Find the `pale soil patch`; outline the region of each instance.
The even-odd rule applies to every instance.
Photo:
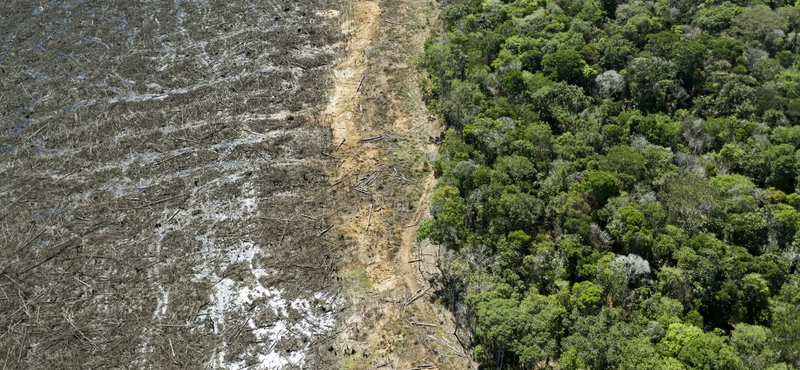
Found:
[[[442,128],[426,109],[420,89],[419,77],[412,60],[420,52],[425,38],[436,20],[436,3],[422,0],[383,0],[379,1],[353,1],[344,16],[342,31],[347,38],[346,53],[334,69],[334,87],[322,119],[330,124],[338,167],[330,176],[337,204],[348,204],[335,223],[346,245],[343,271],[349,308],[345,313],[335,352],[342,359],[341,368],[408,368],[424,365],[432,365],[442,369],[461,369],[474,368],[468,351],[462,348],[455,336],[452,315],[439,305],[433,295],[438,272],[435,263],[437,248],[415,241],[416,227],[428,213],[428,201],[435,182],[429,163],[436,151],[435,140]]]

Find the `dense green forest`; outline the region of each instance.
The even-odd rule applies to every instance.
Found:
[[[437,110],[447,125],[434,169],[439,181],[431,201],[431,217],[420,226],[418,238],[431,240],[447,251],[440,260],[445,279],[440,295],[471,335],[476,359],[486,369],[800,369],[800,157],[800,5],[781,0],[700,1],[680,0],[443,0],[440,31],[430,38],[418,62],[430,75],[425,87],[430,107]]]

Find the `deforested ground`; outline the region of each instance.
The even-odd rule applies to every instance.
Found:
[[[336,368],[332,339],[338,310],[344,305],[336,272],[342,245],[335,242],[337,230],[329,230],[336,205],[328,198],[331,131],[316,119],[331,85],[331,66],[339,54],[341,6],[336,1],[304,0],[147,1],[13,0],[0,5],[0,362],[4,369],[152,368]]]

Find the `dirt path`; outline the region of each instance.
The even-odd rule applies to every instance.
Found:
[[[431,284],[438,272],[435,266],[436,248],[415,242],[416,227],[427,214],[429,196],[435,183],[430,164],[436,153],[434,141],[441,130],[440,124],[426,109],[420,89],[419,77],[412,60],[419,52],[429,31],[436,23],[436,3],[423,0],[382,0],[378,1],[352,1],[343,14],[342,31],[347,39],[345,53],[335,70],[335,86],[323,118],[331,125],[334,155],[339,161],[336,172],[331,175],[333,194],[339,204],[347,205],[335,222],[341,243],[346,244],[344,259],[346,266],[341,273],[350,305],[341,319],[340,341],[334,350],[340,359],[342,368],[407,368],[430,365],[443,369],[465,369],[475,367],[469,362],[470,355],[462,348],[454,335],[452,316],[436,302]]]

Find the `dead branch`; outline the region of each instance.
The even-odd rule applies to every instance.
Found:
[[[370,204],[370,209],[369,214],[367,219],[366,230],[367,231],[369,231],[370,224],[371,222],[371,218],[373,210],[373,204]]]
[[[468,357],[460,351],[458,350],[446,341],[442,339],[436,337],[432,335],[428,334],[427,337],[448,348],[452,351],[457,355],[461,357],[466,359]]]
[[[364,75],[360,80],[354,93],[352,98],[350,99],[354,99],[358,93],[363,82],[366,77],[366,75]]]
[[[419,292],[413,296],[408,300],[404,302],[403,306],[404,308],[418,299],[424,295],[427,291],[431,289],[432,286],[428,286],[427,288]]]
[[[357,187],[356,187],[353,189],[361,193],[369,196],[373,196],[375,194],[364,189]]]
[[[421,322],[405,320],[411,325],[414,326],[421,326],[436,327],[440,325],[425,322]]]
[[[361,184],[362,182],[364,186],[369,185],[375,181],[380,175],[379,171],[374,171],[369,175],[361,179]]]
[[[438,367],[433,365],[429,365],[425,364],[427,365],[421,365],[417,367],[410,368],[404,370],[423,370],[438,369]]]
[[[386,139],[389,137],[386,135],[382,135],[378,136],[372,137],[365,139],[363,139],[359,140],[359,143],[372,142],[377,141],[381,141]]]
[[[160,161],[155,164],[154,166],[158,166],[172,160],[185,155],[187,154],[194,153],[193,149],[170,157]]]
[[[132,208],[132,209],[136,210],[148,207],[162,203],[178,198],[185,196],[187,194],[181,194],[174,196],[155,201],[141,206]]]
[[[21,250],[22,249],[41,236],[46,230],[47,229],[43,229],[42,231],[32,238],[26,242],[20,245],[17,249],[17,251]]]
[[[392,21],[388,19],[384,19],[386,22],[391,24],[396,25],[406,26],[410,24],[411,23],[399,23],[401,22]]]
[[[328,231],[334,227],[334,225],[331,225],[319,233],[318,232],[317,237],[319,237],[323,235],[328,232]]]

